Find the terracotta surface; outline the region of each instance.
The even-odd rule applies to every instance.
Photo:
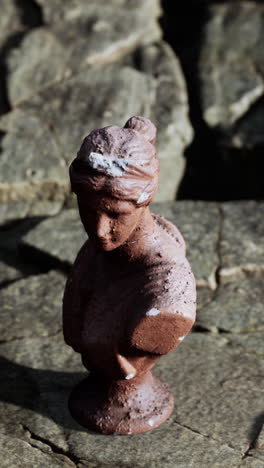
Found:
[[[83,364],[90,372],[89,376],[74,389],[70,397],[69,406],[72,416],[85,427],[106,434],[133,434],[146,431],[157,426],[167,419],[173,410],[173,397],[167,385],[152,375],[151,370],[158,359],[178,346],[190,330],[195,320],[196,300],[195,281],[185,254],[185,243],[178,229],[163,217],[151,214],[148,207],[157,190],[159,167],[155,149],[156,128],[150,121],[141,117],[132,117],[123,128],[112,126],[96,130],[86,137],[70,169],[72,189],[77,195],[80,217],[89,238],[80,251],[66,285],[63,308],[63,322],[65,342],[82,355]]]

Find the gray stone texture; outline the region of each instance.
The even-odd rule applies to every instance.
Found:
[[[188,115],[188,105],[186,87],[179,63],[168,45],[160,41],[157,45],[141,46],[137,51],[138,59],[133,54],[120,61],[110,64],[101,64],[87,67],[70,78],[64,79],[52,87],[40,86],[39,92],[26,101],[17,109],[2,117],[0,121],[0,130],[5,132],[2,138],[2,150],[0,164],[2,179],[0,187],[0,201],[10,201],[63,200],[69,195],[69,184],[67,167],[70,161],[74,158],[83,138],[93,129],[113,123],[122,126],[131,115],[143,115],[152,119],[158,127],[158,136],[157,149],[161,167],[161,187],[156,200],[173,199],[183,174],[185,164],[182,153],[193,137]],[[26,35],[24,40],[29,42],[31,47],[35,47],[36,41]],[[57,64],[56,51],[46,53]],[[30,76],[27,83],[31,93],[34,87]],[[42,74],[34,69],[36,79]],[[23,81],[18,77],[19,86],[24,87]],[[13,171],[14,159],[17,165],[17,172]],[[40,48],[45,56],[45,47],[39,44]],[[53,65],[47,62],[48,72]],[[136,60],[140,61],[140,66],[137,70]],[[20,48],[15,52],[20,58]],[[47,31],[43,29],[42,34],[47,35]],[[27,61],[23,59],[23,63],[26,67]],[[37,30],[33,30],[31,34],[35,34]],[[174,177],[169,176],[173,171]]]
[[[50,217],[43,221],[30,231],[23,238],[23,243],[29,246],[37,249],[56,258],[62,262],[73,264],[79,250],[87,239],[87,235],[82,226],[78,212],[76,209],[70,209],[68,210],[63,210],[58,216]]]
[[[0,0],[0,7],[1,11],[0,20],[0,50],[4,44],[8,37],[12,34],[23,29],[23,24],[22,26],[21,18],[19,13],[19,9],[17,7],[17,2],[14,0],[9,0],[8,2],[5,0]]]
[[[229,332],[242,333],[248,333],[254,331],[264,331],[264,320],[263,307],[264,301],[263,280],[263,276],[255,278],[240,278],[223,285],[218,288],[209,304],[202,307],[198,314],[197,323],[214,332],[218,330]]]
[[[23,201],[32,202],[36,200],[53,201],[62,201],[69,190],[68,173],[64,157],[49,126],[37,115],[29,114],[19,108],[5,115],[0,120],[0,130],[5,133],[2,137],[1,146],[2,151],[0,157],[0,203],[7,202],[19,202]]]
[[[179,61],[170,47],[164,41],[157,44],[142,48],[139,55],[141,71],[145,73],[151,77],[155,77],[155,98],[153,102],[149,116],[157,126],[158,130],[157,148],[157,152],[160,163],[160,186],[155,201],[164,201],[174,199],[179,185],[183,176],[185,167],[185,160],[183,156],[184,151],[191,142],[193,137],[193,131],[189,119],[189,111],[187,91],[185,81]]]
[[[118,466],[181,468],[260,468],[264,467],[262,444],[264,355],[263,324],[263,271],[258,268],[242,275],[237,272],[224,281],[215,276],[216,290],[208,279],[219,265],[225,265],[225,258],[229,258],[229,265],[236,264],[237,255],[231,257],[232,246],[222,242],[230,232],[238,244],[240,228],[242,242],[245,235],[246,243],[263,244],[261,233],[249,227],[244,232],[240,225],[251,226],[250,210],[258,216],[256,206],[247,202],[224,204],[197,202],[153,204],[152,210],[166,216],[177,224],[185,236],[191,262],[200,282],[198,290],[198,318],[196,327],[177,350],[162,358],[155,368],[155,373],[169,383],[175,395],[176,407],[170,419],[160,427],[148,433],[129,437],[98,435],[85,430],[72,420],[67,409],[67,402],[71,388],[86,375],[79,356],[64,344],[60,331],[61,323],[61,298],[65,277],[56,271],[19,280],[1,290],[1,302],[6,306],[1,309],[1,338],[0,348],[2,380],[0,391],[0,430],[5,448],[3,452],[13,468],[26,466],[27,460],[33,460],[36,466],[64,466],[93,467],[102,468]],[[38,263],[38,252],[56,257],[58,262],[72,262],[85,237],[76,209],[70,209],[48,218],[26,232],[21,245],[31,246],[30,261]],[[244,264],[242,254],[240,265]]]
[[[118,59],[134,49],[140,44],[148,43],[159,39],[161,35],[157,20],[160,13],[161,13],[158,0],[135,1],[131,3],[129,0],[113,0],[107,4],[101,0],[88,1],[82,0],[67,2],[63,1],[49,2],[39,2],[42,6],[46,27],[36,29],[26,36],[19,49],[15,49],[8,59],[9,77],[9,94],[11,101],[15,104],[29,97],[35,92],[78,71],[88,65],[99,63],[106,63]],[[37,52],[41,50],[41,55]]]
[[[47,274],[32,276],[19,280],[0,290],[1,317],[0,328],[0,332],[1,340],[8,341],[19,338],[25,337],[54,335],[61,330],[61,311],[62,295],[65,283],[65,277],[61,274],[54,271]]]
[[[264,54],[262,44],[263,40],[264,10],[262,3],[249,2],[229,2],[208,6],[208,13],[209,17],[204,29],[199,65],[199,78],[201,82],[201,99],[204,119],[210,127],[217,127],[222,130],[224,143],[236,148],[248,147],[250,148],[259,143],[263,143],[263,134],[259,108],[263,112],[263,103],[261,99],[264,93],[263,64]]]
[[[63,199],[57,201],[45,200],[36,200],[29,202],[25,201],[17,202],[0,203],[0,225],[3,225],[9,222],[29,217],[35,217],[48,215],[51,216],[59,213],[64,203]]]
[[[6,402],[0,406],[0,413],[5,407],[5,418],[2,422],[1,432],[7,436],[11,435],[27,441],[29,437],[43,442],[42,451],[49,453],[49,447],[56,447],[60,453],[68,454],[81,462],[86,466],[133,466],[154,468],[159,466],[172,467],[238,467],[242,457],[250,445],[252,428],[262,409],[262,393],[261,380],[263,376],[263,341],[260,335],[258,345],[262,350],[262,356],[247,352],[246,341],[238,348],[223,336],[216,337],[201,333],[192,333],[176,351],[162,359],[156,367],[156,374],[167,380],[174,390],[176,401],[176,408],[170,420],[154,431],[131,437],[103,436],[90,433],[73,422],[69,415],[66,404],[70,389],[84,376],[78,355],[65,345],[61,337],[31,338],[13,341],[0,346],[5,385],[1,388],[1,400]],[[13,378],[20,382],[20,393],[11,391]],[[258,460],[260,468],[264,462],[257,458],[254,467]]]
[[[4,435],[0,435],[1,464],[1,468],[70,468],[74,468],[76,465],[68,459],[61,455],[47,454],[43,452],[42,447],[39,449],[28,441],[24,441],[14,437],[9,437]]]
[[[179,61],[171,47],[163,40],[161,26],[175,18],[159,19],[162,13],[159,0],[29,0],[0,0],[0,316],[0,467],[12,468],[264,468],[264,418],[263,401],[264,355],[263,281],[264,269],[264,203],[260,201],[214,202],[190,201],[155,203],[150,208],[175,223],[185,237],[188,257],[197,280],[197,321],[192,331],[177,350],[162,358],[154,368],[154,373],[170,384],[175,397],[175,409],[170,419],[154,431],[129,437],[99,435],[84,429],[71,418],[67,405],[70,391],[87,374],[81,362],[80,356],[64,343],[61,331],[61,307],[66,275],[86,237],[77,212],[75,196],[70,191],[68,168],[84,137],[95,128],[111,124],[123,125],[131,115],[143,115],[153,120],[158,129],[157,151],[161,166],[161,185],[156,201],[174,199],[185,169],[184,152],[193,139],[185,79]],[[222,157],[224,166],[238,164],[238,180],[245,163],[242,157],[252,156],[245,184],[252,184],[263,144],[264,82],[263,50],[264,2],[195,0],[188,5],[200,7],[193,31],[188,30],[188,6],[179,4],[179,14],[187,24],[178,25],[173,38],[191,87],[194,81],[199,92],[202,115],[193,95],[191,113],[197,133],[188,168],[191,181],[199,156],[198,151],[214,141],[217,154],[212,153],[212,159]],[[201,128],[200,116],[207,126]],[[201,43],[196,39],[202,31]],[[192,40],[185,40],[187,32]]]
[[[37,115],[52,128],[57,141],[67,161],[71,161],[75,155],[83,138],[93,129],[114,123],[122,126],[131,115],[143,115],[152,119],[158,128],[158,136],[157,149],[161,167],[161,188],[157,196],[159,200],[173,199],[182,176],[185,164],[182,155],[185,148],[190,142],[192,138],[192,130],[189,122],[187,97],[185,84],[179,63],[168,46],[162,42],[157,45],[144,46],[138,52],[140,59],[140,69],[136,70],[133,56],[128,57],[127,61],[104,65],[98,65],[87,68],[73,77],[55,86],[51,89],[44,90],[22,105],[25,112],[30,115]],[[175,177],[168,177],[173,172]]]
[[[264,235],[264,206],[263,202],[247,201],[248,202],[223,203],[221,208],[222,214],[222,232],[220,245],[221,267],[219,273],[221,282],[229,281],[234,276],[242,276],[249,273],[256,273],[264,271],[264,247],[263,243]]]
[[[10,282],[11,281],[15,280],[21,277],[22,275],[17,268],[14,267],[6,264],[4,261],[0,260],[0,286],[1,288],[1,284]],[[0,291],[0,296],[1,294],[1,289]]]

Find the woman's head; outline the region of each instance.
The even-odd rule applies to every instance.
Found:
[[[104,250],[113,250],[124,243],[139,224],[145,209],[153,199],[158,187],[159,166],[154,145],[156,137],[156,128],[149,120],[141,117],[131,117],[123,128],[113,126],[107,127],[94,131],[85,138],[77,155],[70,168],[70,174],[72,189],[77,195],[80,214],[83,224],[91,240],[99,247]]]
[[[101,195],[134,202],[138,206],[147,206],[152,200],[158,188],[159,166],[154,145],[156,137],[156,129],[150,120],[140,117],[131,117],[123,128],[111,126],[93,131],[85,138],[77,155],[70,168],[70,174],[72,189],[78,196],[96,192]]]

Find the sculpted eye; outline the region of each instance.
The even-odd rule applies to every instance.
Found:
[[[107,213],[112,219],[117,219],[120,215],[120,213],[111,211]]]

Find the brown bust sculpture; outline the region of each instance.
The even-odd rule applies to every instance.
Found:
[[[167,419],[173,410],[174,400],[171,392],[166,383],[151,374],[151,370],[158,359],[178,346],[192,327],[195,318],[196,302],[195,281],[185,254],[185,243],[177,228],[163,217],[151,214],[148,206],[157,191],[159,167],[155,149],[156,129],[150,120],[140,117],[131,117],[123,128],[111,126],[94,131],[85,138],[79,151],[70,168],[71,189],[76,193],[81,220],[89,238],[80,250],[65,288],[63,311],[63,328],[66,343],[82,356],[83,364],[91,373],[72,391],[69,402],[69,408],[72,415],[80,424],[92,430],[106,434],[136,434],[156,427]]]

